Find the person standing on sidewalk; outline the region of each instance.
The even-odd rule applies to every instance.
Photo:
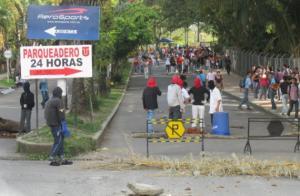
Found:
[[[257,99],[258,99],[259,87],[259,78],[260,78],[259,74],[259,70],[257,67],[253,74],[252,79],[254,94],[254,98]]]
[[[210,94],[210,92],[204,87],[206,86],[201,85],[201,81],[197,76],[194,80],[194,86],[187,92],[192,95],[193,99],[192,106],[192,115],[193,119],[200,119],[200,129],[203,128],[204,128],[204,122],[205,106],[203,102],[204,102],[205,98],[205,93],[207,96],[207,100],[209,100]],[[197,123],[195,122],[192,123],[192,128],[191,132],[194,132],[197,126]],[[203,131],[205,130],[201,130],[199,131]]]
[[[225,67],[226,70],[228,75],[230,75],[231,69],[231,62],[230,58],[226,53],[224,61]]]
[[[23,88],[24,92],[22,93],[20,98],[21,112],[20,127],[19,134],[23,133],[27,133],[31,131],[31,113],[32,109],[35,105],[34,100],[34,95],[30,90],[30,86],[29,82],[25,82],[23,85]]]
[[[222,112],[223,110],[222,101],[222,97],[220,91],[216,86],[215,88],[214,80],[213,82],[212,80],[208,82],[208,87],[210,90],[210,109],[209,111],[211,119],[211,126],[213,126],[213,114],[216,112]]]
[[[42,97],[42,101],[41,103],[43,110],[45,107],[45,105],[49,98],[48,89],[48,84],[46,79],[42,79],[40,82],[39,87]]]
[[[161,96],[161,92],[157,85],[157,83],[154,77],[150,77],[147,82],[147,87],[144,89],[142,97],[143,105],[144,109],[147,111],[148,129],[147,127],[148,134],[154,134],[153,127],[151,120],[153,119],[154,114],[154,110],[158,108],[157,97],[157,96]]]
[[[276,104],[275,99],[276,94],[279,87],[279,84],[276,82],[275,75],[274,73],[271,73],[271,80],[269,90],[269,96],[271,100],[272,109],[274,112],[277,108]]]
[[[239,109],[243,108],[242,107],[242,105],[246,104],[248,110],[252,109],[250,108],[248,96],[249,96],[249,90],[251,87],[252,82],[251,81],[251,73],[252,72],[248,71],[246,76],[245,77],[244,82],[243,80],[244,84],[243,91],[244,91],[243,95],[243,99],[241,101],[239,105]]]
[[[180,78],[178,75],[174,75],[172,78],[171,83],[168,87],[167,96],[167,100],[169,108],[169,119],[181,119],[182,117],[182,113],[183,113],[185,108],[184,106],[184,102],[180,85],[182,83]]]
[[[287,80],[289,78],[286,76],[283,77],[283,82],[280,83],[280,87],[282,100],[282,106],[281,115],[283,115],[287,114],[288,110],[288,98],[289,100],[288,94],[288,90],[289,84]]]
[[[295,116],[296,120],[298,117],[299,101],[298,103],[299,95],[299,91],[298,87],[297,80],[296,78],[292,78],[292,82],[290,86],[289,84],[288,90],[289,102],[290,106],[287,114],[289,117],[291,112],[292,111],[294,106],[295,106]]]
[[[45,119],[48,126],[50,127],[52,135],[54,139],[54,141],[49,158],[51,166],[70,165],[72,164],[72,161],[66,160],[64,158],[64,137],[62,131],[62,126],[61,122],[65,120],[65,116],[63,103],[62,98],[62,90],[60,87],[56,87],[53,91],[53,97],[47,102],[44,113]]]
[[[265,69],[263,69],[263,71],[260,77],[259,81],[260,91],[260,95],[259,100],[262,100],[263,96],[265,101],[267,97],[267,90],[269,86],[269,81],[268,76]]]

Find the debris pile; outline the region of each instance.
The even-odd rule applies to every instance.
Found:
[[[140,169],[161,169],[170,172],[171,175],[184,176],[198,176],[202,175],[207,176],[230,176],[247,175],[252,176],[273,177],[277,177],[300,178],[300,162],[267,160],[259,160],[249,156],[243,156],[239,157],[233,153],[229,158],[222,158],[215,156],[206,155],[196,159],[192,157],[186,157],[182,159],[173,159],[165,157],[157,157],[159,158],[152,157],[148,158],[141,156],[134,156],[126,158],[120,158],[112,160],[108,162],[95,162],[91,165],[88,165],[88,168],[96,168],[117,170]]]

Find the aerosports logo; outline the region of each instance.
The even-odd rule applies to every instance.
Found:
[[[86,15],[85,14],[88,10],[85,8],[81,8],[77,7],[75,8],[58,9],[51,11],[50,11],[44,14],[39,14],[37,15],[37,19],[42,20],[74,20],[72,21],[81,20],[85,20],[85,21],[89,20],[89,17]]]
[[[87,13],[87,9],[83,8],[68,8],[66,9],[60,9],[48,12],[48,14],[61,15],[81,15],[85,13],[86,11]]]

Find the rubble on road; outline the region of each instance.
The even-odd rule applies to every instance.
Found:
[[[2,89],[1,88],[0,93],[5,95],[11,93],[15,91],[16,90],[12,88],[8,88],[6,89]]]
[[[130,190],[134,192],[137,196],[157,196],[161,195],[164,191],[164,189],[154,185],[145,184],[141,183],[128,183],[127,186]]]
[[[2,132],[17,133],[19,129],[19,123],[11,120],[5,119],[0,117],[0,132]]]

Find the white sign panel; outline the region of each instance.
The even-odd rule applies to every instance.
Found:
[[[10,50],[6,50],[4,53],[4,57],[7,58],[11,58],[12,56],[12,51]]]
[[[21,47],[20,53],[21,71],[21,79],[30,79],[53,78],[79,78],[92,77],[92,45],[62,45],[60,46],[31,46]]]

